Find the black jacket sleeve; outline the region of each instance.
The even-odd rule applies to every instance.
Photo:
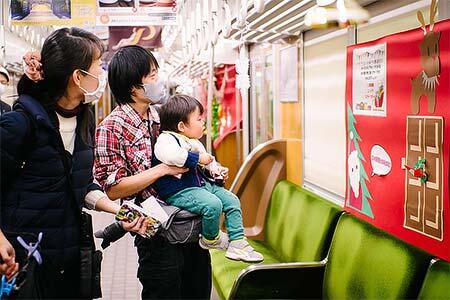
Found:
[[[0,179],[0,185],[2,195],[4,191],[17,175],[23,162],[23,158],[26,140],[30,130],[30,122],[25,114],[16,111],[12,111],[1,115],[0,120],[0,168],[1,172]]]

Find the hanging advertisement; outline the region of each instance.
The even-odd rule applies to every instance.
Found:
[[[115,52],[122,47],[132,45],[139,45],[147,49],[153,49],[157,48],[162,47],[161,38],[161,33],[162,27],[158,26],[122,26],[118,27],[109,27],[108,54],[108,62]]]
[[[377,40],[347,47],[347,83],[346,87],[347,135],[347,184],[345,210],[389,233],[444,260],[450,261],[450,193],[449,189],[450,171],[450,19],[435,23],[432,13],[428,25],[422,16],[418,18],[421,28],[387,36]]]
[[[153,49],[157,48],[162,47],[161,38],[161,32],[162,28],[159,26],[125,26],[121,27],[109,27],[109,51],[115,52],[120,48],[125,46],[134,45],[139,45],[145,48],[149,49]]]
[[[45,25],[68,26],[95,26],[96,2],[89,0],[11,0],[10,5],[10,17],[13,25]]]
[[[353,54],[353,83],[352,87],[353,103],[353,111],[355,115],[365,115],[385,117],[387,104],[385,91],[386,89],[386,43],[378,45],[354,49]]]
[[[177,15],[176,0],[96,0],[97,4],[97,15],[96,24],[100,26],[108,26],[159,25],[177,25]]]

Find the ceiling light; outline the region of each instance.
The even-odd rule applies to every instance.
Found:
[[[344,27],[351,25],[359,24],[367,22],[369,18],[368,12],[364,9],[354,0],[337,0],[337,1],[325,6],[317,6],[309,10],[305,17],[305,25],[314,28]],[[317,4],[322,1],[317,0]]]
[[[317,5],[320,6],[326,6],[331,4],[335,2],[337,0],[316,0]]]
[[[264,11],[265,5],[265,0],[255,0],[254,3],[255,10],[259,13],[262,13]]]

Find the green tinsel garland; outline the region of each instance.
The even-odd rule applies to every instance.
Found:
[[[212,139],[213,141],[218,137],[220,120],[219,119],[219,106],[220,106],[219,102],[215,96],[214,95],[212,102],[212,123],[211,121],[212,129]]]

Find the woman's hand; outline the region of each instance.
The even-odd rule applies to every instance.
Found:
[[[110,200],[105,194],[105,196],[101,198],[98,200],[97,201],[95,205],[95,210],[100,211],[107,212],[115,215],[120,209],[120,205],[112,200]]]
[[[131,222],[122,222],[122,225],[123,229],[129,232],[133,232],[138,234],[142,236],[144,236],[148,226],[148,222],[147,222],[145,217],[140,217],[138,218],[137,218]]]
[[[2,274],[6,275],[7,279],[10,280],[18,271],[19,267],[18,263],[15,262],[15,251],[11,244],[9,242],[3,235],[0,231],[0,256],[1,260],[0,269],[0,274]]]
[[[177,175],[182,174],[188,171],[190,169],[181,167],[167,165],[165,164],[161,164],[161,166],[163,169],[164,176],[165,175]]]

